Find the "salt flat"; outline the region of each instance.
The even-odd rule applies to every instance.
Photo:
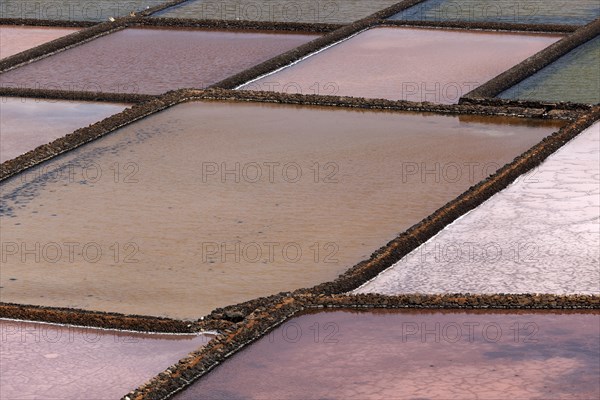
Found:
[[[394,294],[418,292],[423,293],[467,292],[476,293],[511,293],[600,294],[600,215],[600,123],[596,123],[550,157],[538,168],[521,178],[478,208],[455,222],[395,265],[355,291],[357,293],[372,293]]]

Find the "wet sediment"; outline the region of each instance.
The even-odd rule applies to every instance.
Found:
[[[550,64],[577,47],[594,38],[600,34],[600,19],[598,19],[582,27],[570,35],[553,44],[510,69],[497,76],[481,86],[466,94],[464,98],[492,98],[520,82]]]

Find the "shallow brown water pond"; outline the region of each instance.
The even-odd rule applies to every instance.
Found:
[[[3,229],[3,259],[0,288],[3,301],[191,318],[203,316],[215,308],[330,280],[491,173],[559,128],[555,123],[502,118],[446,116],[260,104],[199,102],[182,104],[135,123],[2,183],[0,218]]]
[[[181,88],[203,88],[316,38],[318,35],[279,33],[208,31],[188,29],[127,28],[14,70],[0,76],[0,84],[82,91],[158,94]]]
[[[265,90],[292,93],[334,95],[441,103],[456,103],[465,94],[560,39],[559,35],[543,35],[488,32],[471,32],[436,29],[374,28],[312,56],[294,65],[241,87],[248,90]]]
[[[2,334],[0,373],[0,398],[5,399],[58,399],[89,398],[100,399],[119,398],[147,381],[193,351],[202,347],[210,340],[205,336],[148,334],[81,328],[6,320],[0,320],[0,330]]]
[[[231,358],[177,396],[177,400],[204,398],[215,400],[268,399],[459,399],[496,400],[502,398],[527,399],[591,399],[600,397],[600,313],[498,312],[383,311],[363,312],[336,311],[302,315],[287,322]]]
[[[32,98],[0,97],[0,163],[11,159],[81,128],[89,125],[121,111],[127,106],[123,104],[45,100]]]
[[[0,59],[10,56],[29,49],[58,38],[78,31],[78,29],[70,28],[40,27],[0,25]]]

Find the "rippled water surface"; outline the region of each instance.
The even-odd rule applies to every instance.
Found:
[[[600,103],[600,36],[573,50],[553,63],[513,87],[502,93],[498,97],[510,99],[517,99],[551,101],[566,101],[595,104]]]
[[[502,398],[527,399],[595,399],[600,395],[600,315],[596,313],[519,313],[374,311],[370,312],[335,311],[304,315],[290,320],[265,337],[236,354],[177,396],[177,400],[205,398],[213,400],[303,399],[437,399],[467,399],[496,400]]]
[[[596,0],[464,0],[427,0],[395,15],[391,19],[438,21],[486,21],[531,24],[564,24],[583,25],[592,21],[600,16],[600,3]]]

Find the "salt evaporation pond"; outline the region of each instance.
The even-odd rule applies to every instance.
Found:
[[[0,162],[14,158],[35,148],[71,133],[77,129],[87,126],[119,112],[126,108],[124,104],[47,100],[32,98],[8,97],[0,97]]]
[[[539,167],[518,179],[515,183],[445,229],[429,241],[355,292],[392,294],[409,293],[511,293],[600,294],[600,123],[596,123],[550,157]]]
[[[77,91],[91,91],[158,94],[181,88],[203,88],[319,37],[312,34],[304,34],[230,31],[213,31],[193,29],[128,28],[111,34],[0,75],[0,84],[29,87],[49,87]]]
[[[24,322],[0,319],[0,330],[2,334],[2,362],[0,366],[0,397],[4,399],[63,399],[86,398],[102,399],[119,398],[139,386],[192,352],[207,344],[210,337],[202,335],[180,335],[150,334],[71,327],[49,324]]]
[[[596,312],[491,312],[391,311],[374,310],[370,311],[337,311],[303,315],[290,320],[269,334],[233,356],[174,398],[178,400],[205,398],[213,400],[253,399],[308,399],[467,399],[496,400],[500,398],[529,399],[591,399],[600,397],[600,315]]]
[[[220,307],[287,290],[310,286],[330,280],[479,181],[558,128],[557,122],[500,118],[363,111],[281,105],[211,102],[195,102],[176,105],[2,183],[1,214],[5,260],[1,268],[1,294],[4,301],[194,319]]]
[[[559,35],[522,34],[490,32],[471,32],[439,29],[371,28],[370,29],[280,71],[244,85],[239,89],[309,94],[337,95],[396,100],[427,101],[438,103],[457,103],[463,95],[558,40]]]
[[[596,37],[568,53],[553,63],[499,95],[500,98],[513,99],[551,101],[559,102],[564,101],[595,104],[600,103],[600,37]]]
[[[66,35],[76,32],[79,29],[67,28],[41,27],[0,25],[0,59],[8,57]]]
[[[0,18],[18,18],[52,20],[83,21],[102,22],[112,18],[129,16],[131,12],[139,12],[151,7],[165,3],[165,0],[96,0],[92,1],[86,0],[3,0],[0,4]]]
[[[395,15],[390,19],[425,21],[456,21],[479,22],[498,22],[528,24],[559,24],[582,25],[589,23],[600,16],[600,3],[596,0],[467,0],[427,0]]]
[[[314,23],[337,23],[346,24],[366,17],[374,13],[397,3],[397,0],[362,0],[322,1],[302,0],[296,1],[274,0],[229,0],[211,1],[198,0],[186,2],[152,15],[156,17],[202,19],[239,20],[285,22]]]

